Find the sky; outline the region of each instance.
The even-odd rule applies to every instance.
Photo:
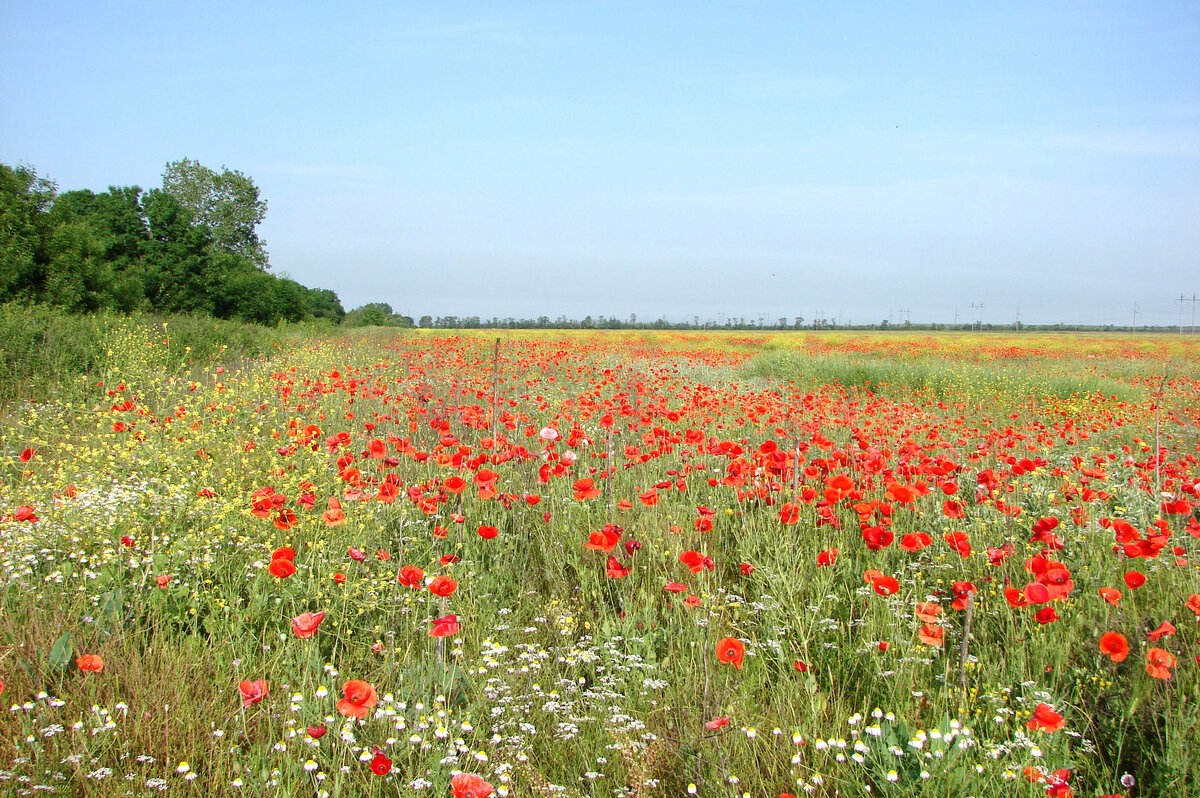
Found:
[[[237,3],[0,2],[0,163],[32,165],[64,190],[122,185],[159,186],[165,164],[185,157],[252,177],[269,206],[261,228],[274,271],[337,293],[347,308],[379,300],[410,316],[618,317],[645,320],[825,318],[843,323],[940,322],[1123,324],[1187,324],[1200,296],[1200,2],[661,2]]]

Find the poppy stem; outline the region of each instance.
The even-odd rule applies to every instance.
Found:
[[[960,650],[959,669],[960,667],[960,686],[965,692],[966,682],[966,676],[965,665],[968,659],[974,598],[973,600],[974,593],[968,591],[965,610],[964,627]]]

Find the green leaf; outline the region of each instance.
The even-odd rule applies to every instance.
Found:
[[[48,656],[50,664],[61,669],[65,669],[71,663],[73,652],[73,645],[70,631],[58,638],[52,646]]]
[[[124,593],[123,588],[118,588],[101,595],[99,603],[98,620],[102,622],[109,622],[118,619],[123,615]]]

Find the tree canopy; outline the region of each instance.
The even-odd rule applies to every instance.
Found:
[[[58,193],[57,187],[30,167],[0,164],[0,302],[38,302],[83,312],[105,309],[202,314],[267,324],[318,318],[338,323],[346,313],[333,290],[308,288],[289,278],[266,273],[267,254],[255,231],[267,208],[252,180],[235,171],[216,172],[185,158],[167,165],[162,187],[145,191],[137,186],[113,186],[99,194],[86,189]]]

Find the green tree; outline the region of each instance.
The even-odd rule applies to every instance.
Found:
[[[45,241],[48,225],[48,211],[55,198],[56,188],[53,182],[39,177],[32,167],[19,165],[15,168],[0,163],[0,301],[34,301],[41,298],[45,275]]]
[[[244,258],[257,268],[264,269],[269,265],[264,243],[258,236],[255,229],[265,216],[268,203],[260,197],[258,188],[251,179],[240,172],[223,166],[219,173],[193,160],[185,159],[168,163],[163,174],[163,189],[192,213],[192,223],[209,229],[214,246]]]

